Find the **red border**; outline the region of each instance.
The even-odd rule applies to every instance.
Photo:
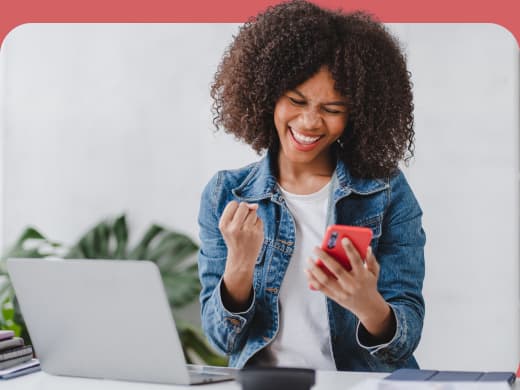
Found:
[[[205,1],[151,0],[142,1],[126,0],[90,0],[81,2],[75,0],[0,0],[0,46],[8,32],[20,24],[35,22],[241,22],[268,6],[280,2],[271,0],[209,0]],[[347,1],[335,0],[314,0],[317,4],[330,8],[341,8],[345,10],[363,9],[374,14],[383,22],[457,22],[496,23],[508,29],[516,39],[518,45],[520,41],[520,2],[516,0],[496,0],[492,1],[476,0],[354,0]],[[520,364],[516,375],[520,377]]]
[[[122,0],[0,0],[0,44],[11,29],[21,24],[32,22],[241,22],[268,6],[280,2],[272,0],[209,0],[203,1],[151,0],[141,1]],[[363,9],[374,14],[383,22],[483,22],[499,24],[509,30],[520,43],[520,2],[516,0],[496,0],[492,1],[474,0],[314,0],[317,4],[330,8],[341,8],[345,10]]]

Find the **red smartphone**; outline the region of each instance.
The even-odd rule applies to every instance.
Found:
[[[341,243],[342,239],[346,237],[350,240],[359,253],[362,258],[365,259],[367,254],[368,247],[372,239],[372,231],[370,228],[354,226],[340,225],[332,225],[327,228],[321,247],[328,254],[341,264],[349,271],[351,270],[351,265],[349,260]],[[321,259],[317,259],[316,263],[321,268],[330,276],[333,276],[332,272],[324,265]]]

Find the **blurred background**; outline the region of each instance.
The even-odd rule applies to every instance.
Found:
[[[184,233],[198,243],[197,217],[201,190],[216,170],[240,167],[260,158],[246,146],[221,132],[215,133],[210,109],[209,86],[222,54],[239,27],[235,24],[177,24],[28,24],[17,27],[3,40],[0,56],[0,248],[9,248],[27,226],[34,226],[50,239],[70,246],[101,219],[126,213],[130,242],[137,242],[152,222]],[[414,86],[416,129],[416,158],[404,170],[423,209],[427,237],[425,295],[427,310],[425,326],[417,357],[423,368],[490,370],[515,370],[520,359],[519,182],[519,54],[517,42],[507,30],[493,24],[388,24],[389,29],[397,35],[406,54]],[[188,321],[199,322],[197,303],[184,311]]]

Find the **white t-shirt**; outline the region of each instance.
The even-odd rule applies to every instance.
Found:
[[[321,244],[326,225],[326,217],[331,182],[314,194],[302,195],[293,194],[281,189],[284,199],[294,219],[296,231],[295,238],[295,248],[280,289],[279,299],[280,307],[280,320],[278,334],[270,345],[266,348],[265,355],[275,366],[293,366],[329,370],[337,370],[332,355],[325,294],[309,289],[304,269],[308,267],[308,259],[315,256],[313,248]]]

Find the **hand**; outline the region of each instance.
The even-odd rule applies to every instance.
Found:
[[[228,262],[232,263],[235,268],[243,270],[248,270],[253,268],[262,245],[264,237],[263,224],[256,212],[258,208],[258,204],[250,204],[243,202],[230,201],[227,205],[224,210],[219,222],[219,228],[222,234],[226,244],[228,252]]]
[[[323,263],[331,272],[333,276],[327,275],[316,263],[313,259],[309,259],[309,269],[305,269],[310,288],[321,291],[327,296],[356,315],[370,334],[377,338],[384,338],[389,334],[393,334],[394,319],[390,308],[377,289],[377,282],[380,270],[379,265],[369,246],[365,262],[349,239],[344,238],[341,243],[350,261],[352,267],[351,271],[347,271],[344,267],[319,247],[314,248],[316,255],[321,259]]]
[[[228,253],[224,275],[225,299],[227,298],[229,305],[235,308],[243,306],[247,303],[251,293],[254,267],[264,239],[263,223],[257,214],[258,204],[250,204],[243,202],[239,203],[235,201],[230,201],[225,208],[219,222],[219,228],[222,234],[227,247]]]

